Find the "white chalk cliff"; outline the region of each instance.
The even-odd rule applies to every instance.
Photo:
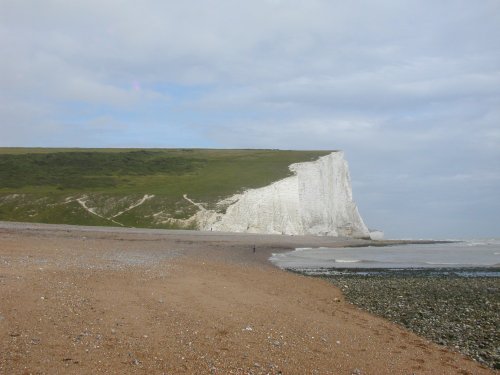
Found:
[[[233,203],[228,206],[225,214],[217,213],[205,210],[198,215],[199,229],[233,232],[268,233],[296,235],[316,235],[358,237],[369,237],[370,233],[364,223],[352,198],[351,182],[347,163],[344,159],[343,152],[334,152],[315,161],[293,164],[289,167],[294,175],[278,181],[262,188],[248,190],[229,199]]]

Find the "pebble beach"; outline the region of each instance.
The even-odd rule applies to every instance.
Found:
[[[273,253],[285,252],[298,247],[343,246],[367,244],[361,240],[293,236],[252,235],[188,231],[171,231],[6,223],[0,223],[0,374],[7,374],[102,374],[344,374],[348,375],[413,374],[494,374],[495,370],[456,351],[434,343],[391,321],[362,310],[346,301],[343,292],[328,280],[303,276],[281,270],[267,262]]]
[[[352,270],[335,275],[322,276],[341,289],[347,300],[363,309],[392,321],[438,344],[460,352],[494,369],[500,369],[500,278],[475,276],[481,274],[481,270],[460,269],[385,271],[375,272],[371,270],[365,273]],[[491,269],[485,269],[484,273],[488,274]]]

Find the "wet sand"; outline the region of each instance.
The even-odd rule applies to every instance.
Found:
[[[266,261],[272,253],[303,247],[359,245],[367,241],[309,237],[271,236],[206,232],[97,228],[7,223],[0,223],[0,374],[108,373],[161,374],[280,374],[489,374],[494,372],[459,354],[434,344],[392,323],[363,311],[346,302],[339,290],[328,282],[278,270]]]

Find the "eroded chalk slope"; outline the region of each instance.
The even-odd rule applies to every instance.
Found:
[[[359,237],[369,237],[370,233],[363,221],[353,200],[351,184],[348,165],[344,158],[343,152],[334,152],[326,156],[321,157],[316,161],[292,164],[290,168],[294,175],[278,181],[262,188],[248,190],[243,193],[229,198],[232,202],[224,214],[205,211],[198,216],[199,229],[232,232],[268,233],[296,235],[317,235]]]

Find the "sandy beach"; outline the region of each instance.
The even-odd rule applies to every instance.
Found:
[[[186,231],[172,231],[10,223],[0,222],[0,374],[118,374],[484,374],[496,373],[458,353],[432,343],[388,321],[363,311],[345,301],[341,291],[328,282],[283,271],[273,267],[268,261],[271,254],[299,247],[339,246],[367,244],[362,240],[347,240],[321,237],[273,236]]]

